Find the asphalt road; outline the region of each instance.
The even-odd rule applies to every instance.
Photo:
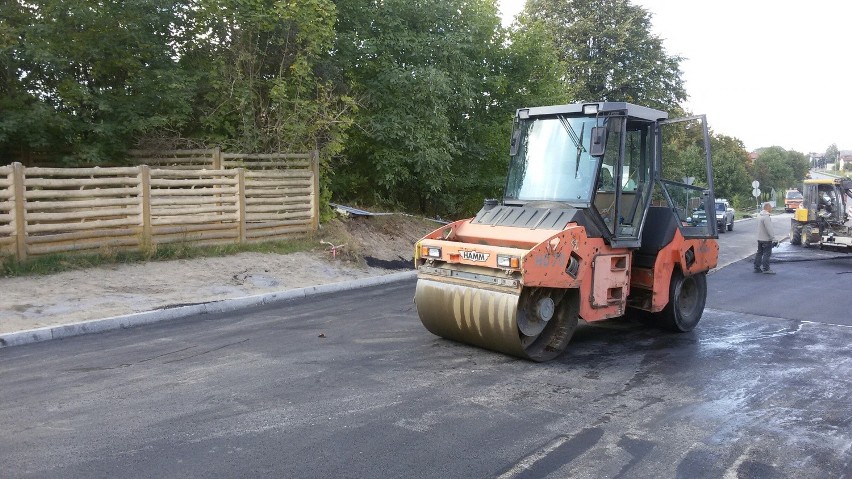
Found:
[[[849,259],[814,258],[821,252],[797,249],[776,254],[777,276],[754,275],[748,262],[736,263],[709,276],[710,297],[703,321],[693,333],[670,335],[631,321],[612,321],[580,328],[565,355],[550,363],[536,364],[437,338],[421,327],[412,303],[414,281],[301,300],[224,316],[203,316],[176,322],[0,350],[0,459],[4,477],[425,477],[679,477],[840,478],[852,476],[852,330],[842,318],[845,294],[852,289],[852,264]],[[747,236],[747,224],[740,224],[721,241]]]

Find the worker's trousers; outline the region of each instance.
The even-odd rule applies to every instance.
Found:
[[[754,261],[754,269],[759,270],[766,271],[770,269],[769,264],[773,243],[773,241],[758,241],[758,246]]]

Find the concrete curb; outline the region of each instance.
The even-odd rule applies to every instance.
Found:
[[[264,294],[155,310],[107,318],[8,333],[0,333],[0,349],[7,347],[110,331],[178,319],[201,314],[222,313],[311,296],[345,291],[396,282],[417,277],[415,270],[373,277]]]

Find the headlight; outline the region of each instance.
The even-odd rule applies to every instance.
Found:
[[[497,264],[499,267],[510,268],[519,268],[519,259],[520,258],[506,255],[497,255]]]
[[[429,246],[422,246],[421,252],[421,256],[425,257],[436,258],[441,258],[441,248],[437,247]]]

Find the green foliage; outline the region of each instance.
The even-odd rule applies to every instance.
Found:
[[[703,129],[698,121],[685,121],[663,126],[662,133],[663,138],[662,149],[662,178],[674,181],[681,182],[686,177],[694,177],[694,185],[709,186],[706,171],[706,156]]]
[[[681,57],[668,55],[662,45],[662,41],[651,33],[650,14],[641,7],[634,5],[628,0],[527,0],[522,21],[529,24],[541,23],[552,36],[554,44],[558,46],[565,70],[564,74],[574,101],[626,101],[669,111],[686,97],[680,70]]]
[[[198,0],[193,39],[181,61],[186,69],[199,74],[200,94],[194,104],[193,122],[187,131],[188,136],[200,138],[206,143],[221,145],[227,150],[257,152],[323,150],[323,158],[335,154],[342,148],[343,134],[350,124],[348,112],[354,108],[351,98],[336,93],[334,83],[318,74],[324,59],[334,40],[335,6],[330,0]]]
[[[747,170],[749,160],[747,151],[741,141],[735,138],[722,135],[711,135],[711,150],[714,174],[714,189],[717,197],[728,198],[735,202],[750,197],[751,185],[751,179]]]
[[[810,168],[807,158],[804,154],[794,151],[789,151],[777,146],[761,149],[753,165],[753,176],[761,183],[761,190],[766,192],[773,188],[779,193],[783,193],[786,189],[799,186]]]
[[[0,153],[10,156],[32,151],[47,150],[58,151],[81,162],[99,164],[112,159],[125,150],[137,135],[162,129],[178,127],[187,119],[193,83],[178,66],[176,59],[179,53],[175,47],[185,41],[181,37],[188,15],[186,7],[173,0],[141,0],[93,2],[85,0],[34,0],[30,2],[8,1],[3,3],[0,54],[3,70],[0,108],[5,112],[0,122]]]
[[[571,92],[571,84],[566,84],[563,77],[567,67],[561,59],[559,50],[554,43],[555,39],[549,33],[544,23],[521,17],[521,23],[510,31],[506,63],[504,70],[504,79],[506,86],[506,96],[505,101],[510,108],[516,108],[569,103],[574,96]]]
[[[337,190],[342,198],[398,205],[426,212],[459,213],[484,192],[498,190],[506,164],[509,110],[501,101],[505,84],[503,75],[505,33],[500,25],[494,0],[430,0],[419,2],[396,0],[377,2],[365,0],[339,0],[338,38],[334,57],[341,70],[345,69],[355,95],[363,106],[345,153],[346,161],[336,170]]]
[[[703,130],[697,122],[686,122],[663,126],[663,178],[681,181],[683,177],[695,177],[694,184],[705,186],[710,185],[707,180]],[[710,131],[710,151],[713,168],[714,195],[719,198],[727,198],[733,201],[737,198],[747,198],[751,190],[750,184],[751,180],[747,167],[749,161],[748,154],[741,140],[723,135],[715,135]]]

